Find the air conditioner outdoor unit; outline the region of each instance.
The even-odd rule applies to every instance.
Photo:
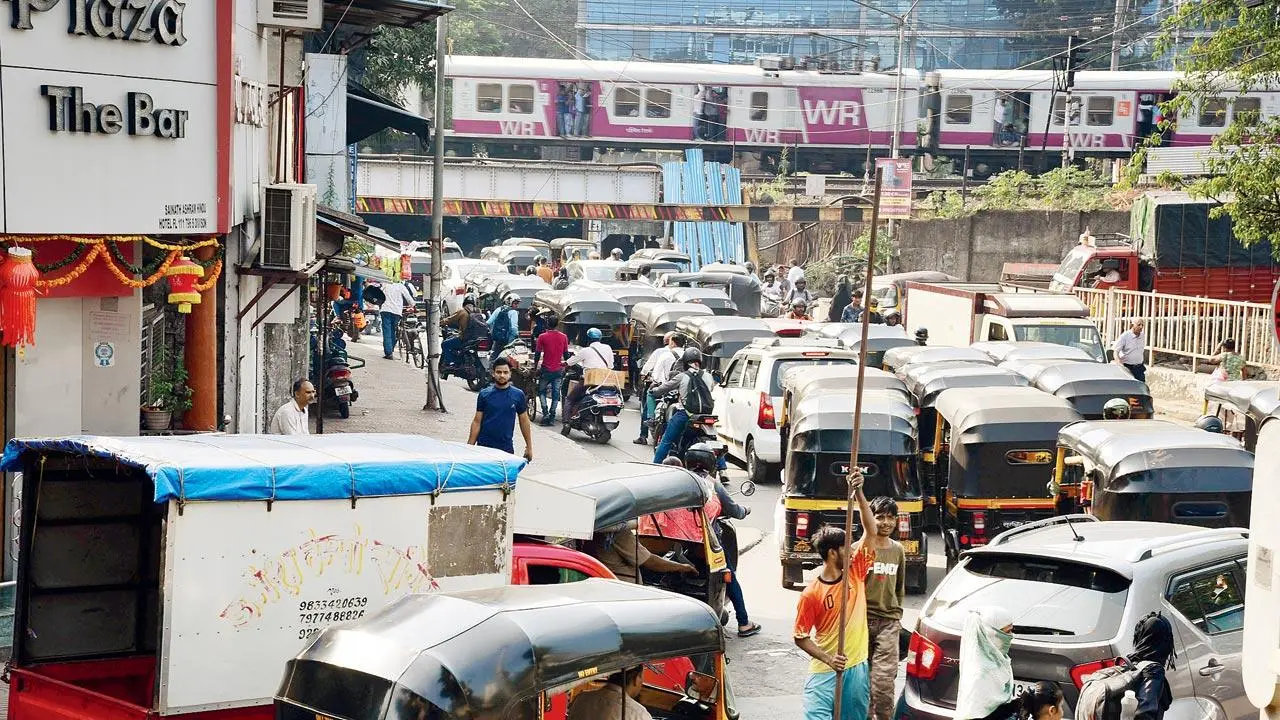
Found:
[[[320,30],[323,23],[323,0],[258,0],[258,25],[278,28]]]
[[[316,186],[307,184],[277,184],[266,187],[263,208],[263,239],[260,266],[266,268],[296,271],[301,271],[314,262],[316,254]]]

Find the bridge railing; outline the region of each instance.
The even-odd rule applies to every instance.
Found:
[[[1145,323],[1146,347],[1149,355],[1171,355],[1188,358],[1193,370],[1205,359],[1213,356],[1220,343],[1227,338],[1236,340],[1237,350],[1251,367],[1268,369],[1273,377],[1280,368],[1280,350],[1275,342],[1273,310],[1268,304],[1220,300],[1114,289],[1104,290],[1077,288],[1075,292],[1087,306],[1108,346],[1135,321],[1141,318]]]

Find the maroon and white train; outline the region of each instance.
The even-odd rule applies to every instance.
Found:
[[[1076,74],[1069,119],[1064,119],[1066,95],[1053,89],[1053,74],[1047,71],[944,70],[922,76],[910,70],[902,75],[901,107],[896,107],[898,77],[892,74],[767,69],[756,66],[449,56],[445,71],[452,88],[452,124],[449,139],[453,149],[478,141],[500,141],[516,146],[562,141],[557,95],[571,83],[587,89],[589,116],[565,142],[595,146],[644,148],[702,146],[715,151],[793,149],[800,170],[807,164],[837,166],[826,171],[859,170],[870,148],[873,155],[887,154],[896,124],[902,149],[954,157],[969,148],[973,162],[993,171],[1015,164],[1021,154],[1026,165],[1060,158],[1066,135],[1077,156],[1124,157],[1153,130],[1159,118],[1158,104],[1172,96],[1177,72],[1082,71]],[[1265,91],[1207,99],[1179,119],[1175,130],[1164,137],[1165,146],[1205,146],[1240,112],[1280,113],[1280,93]],[[695,140],[696,108],[707,97],[712,121]]]

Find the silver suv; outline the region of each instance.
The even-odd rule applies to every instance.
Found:
[[[1015,680],[1021,686],[1044,680],[1055,682],[1062,690],[1072,715],[1084,677],[1132,650],[1132,633],[1137,622],[1149,612],[1158,611],[1173,623],[1175,642],[1174,668],[1166,671],[1174,701],[1165,719],[1231,720],[1258,716],[1246,698],[1240,674],[1248,529],[1237,528],[1211,529],[1155,522],[1102,522],[1085,515],[1050,518],[1005,532],[984,547],[968,551],[926,602],[908,647],[905,694],[908,716],[932,720],[953,717],[957,692],[960,631],[969,610],[984,606],[1001,606],[1014,617],[1011,656]]]

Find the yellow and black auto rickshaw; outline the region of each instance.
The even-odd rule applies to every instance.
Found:
[[[890,372],[899,372],[909,364],[929,364],[943,362],[964,362],[972,364],[991,365],[995,364],[988,354],[969,347],[917,346],[904,346],[887,349],[883,357],[883,369]]]
[[[790,417],[789,445],[783,471],[783,498],[776,511],[775,525],[782,568],[781,583],[787,590],[803,582],[803,570],[822,564],[811,544],[812,535],[823,525],[845,526],[856,390],[830,390],[808,394],[797,399]],[[918,453],[914,410],[898,390],[864,390],[857,462],[865,478],[864,492],[870,497],[887,496],[896,499],[899,508],[898,537],[907,554],[907,587],[911,593],[925,590],[926,537],[924,533],[922,493],[917,473]]]
[[[700,350],[703,355],[703,369],[714,373],[723,371],[728,365],[731,358],[757,338],[774,337],[773,331],[759,318],[726,317],[717,315],[709,316],[699,315],[682,317],[677,322],[676,329],[686,336],[692,345]]]
[[[1005,530],[1055,515],[1055,500],[1048,486],[1059,430],[1082,417],[1067,401],[1029,387],[982,387],[943,390],[935,403],[938,418],[932,443],[940,467],[947,468],[942,517],[943,537],[948,567],[954,566],[963,551],[982,545]]]
[[[1062,428],[1058,434],[1053,480],[1061,513],[1086,512],[1102,520],[1140,520],[1186,524],[1210,527],[1249,527],[1254,455],[1229,436],[1156,420],[1082,421]]]
[[[781,441],[780,445],[782,461],[785,462],[790,421],[795,404],[799,398],[823,392],[856,390],[858,382],[858,369],[856,365],[846,364],[804,365],[785,370],[779,380],[782,390],[781,413],[777,423]],[[876,368],[869,367],[864,370],[864,389],[893,391],[901,394],[905,402],[911,405],[912,397],[904,383],[894,375]]]
[[[1130,419],[1147,419],[1153,417],[1154,411],[1152,396],[1146,384],[1134,378],[1124,367],[1111,363],[1064,361],[1048,366],[1036,375],[1033,386],[1070,402],[1085,419],[1104,419],[1103,407],[1108,401],[1119,398],[1128,402]]]
[[[1257,444],[1260,423],[1280,406],[1280,382],[1251,380],[1213,382],[1205,388],[1202,414],[1215,416],[1223,423],[1224,431],[1241,440],[1246,450],[1254,451]]]

